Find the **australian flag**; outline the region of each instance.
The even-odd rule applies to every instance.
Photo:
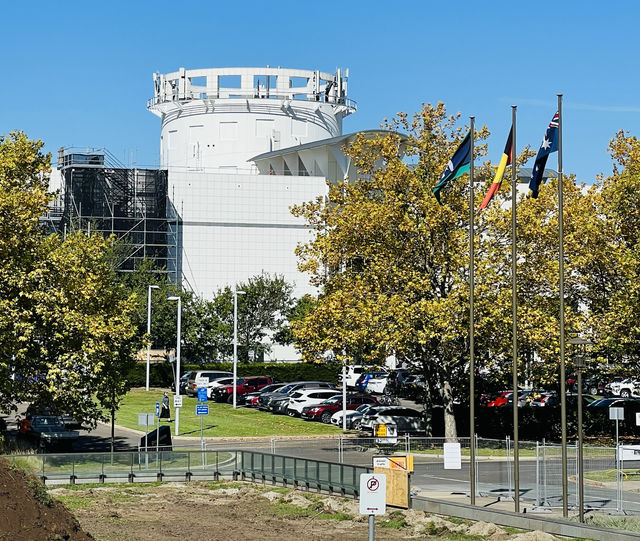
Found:
[[[558,151],[558,136],[559,114],[556,112],[546,131],[535,161],[529,185],[531,198],[538,198],[540,184],[542,183],[544,171],[549,154]]]

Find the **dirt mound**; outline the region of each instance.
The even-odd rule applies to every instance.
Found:
[[[0,541],[89,541],[95,539],[82,530],[78,522],[62,503],[51,498],[41,481],[13,467],[5,459],[0,459]]]

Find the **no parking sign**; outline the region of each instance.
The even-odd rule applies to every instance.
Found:
[[[366,473],[360,475],[360,514],[373,515],[381,515],[386,513],[386,475],[377,473]]]

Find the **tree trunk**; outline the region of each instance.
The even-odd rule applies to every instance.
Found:
[[[115,410],[112,406],[111,413],[111,445],[110,443],[111,453],[115,452],[114,451],[115,437]]]
[[[433,416],[432,401],[431,388],[428,380],[426,380],[423,395],[424,418],[425,422],[425,436],[429,437],[433,437]]]
[[[457,441],[457,431],[456,422],[454,414],[454,406],[451,383],[448,380],[444,380],[442,385],[441,394],[443,403],[444,417],[445,438],[447,442],[453,442]]]

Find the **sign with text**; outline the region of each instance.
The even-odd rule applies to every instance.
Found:
[[[443,447],[444,455],[444,469],[461,469],[461,447],[460,443],[444,443]]]
[[[159,417],[160,415],[160,402],[155,402],[155,413],[156,417]]]
[[[207,389],[203,387],[199,387],[197,390],[197,401],[200,402],[207,402]]]
[[[196,415],[200,416],[203,415],[209,415],[209,405],[207,404],[197,404],[196,407]]]
[[[175,408],[181,408],[182,406],[182,398],[184,398],[180,395],[174,395],[173,400],[174,409]]]
[[[359,506],[360,514],[371,515],[381,515],[386,513],[386,474],[363,473],[360,477],[360,502]]]
[[[374,424],[374,435],[376,438],[376,443],[388,443],[393,444],[397,443],[397,425],[393,424]]]
[[[199,387],[205,387],[208,385],[209,381],[210,380],[206,377],[197,377],[195,380],[196,386]]]

